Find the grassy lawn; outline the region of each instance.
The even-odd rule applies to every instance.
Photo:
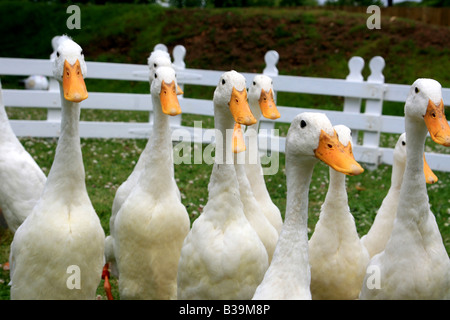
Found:
[[[208,69],[260,72],[264,66],[263,53],[274,48],[280,53],[279,70],[281,74],[345,78],[348,72],[347,61],[351,56],[360,55],[368,62],[374,55],[381,55],[386,59],[385,78],[388,83],[410,84],[418,77],[432,77],[439,80],[444,87],[450,87],[449,28],[437,28],[399,19],[392,23],[385,17],[381,31],[368,31],[364,28],[366,16],[326,10],[315,10],[307,12],[300,8],[294,10],[280,9],[265,10],[260,8],[220,10],[168,10],[153,6],[129,5],[81,6],[83,17],[81,30],[65,30],[65,5],[29,4],[25,2],[0,2],[0,30],[4,36],[1,56],[14,57],[47,58],[51,52],[50,39],[55,35],[67,32],[83,47],[87,60],[135,63],[143,64],[154,45],[165,42],[169,48],[182,43],[187,49],[186,63],[188,67]],[[109,221],[112,204],[116,190],[132,171],[147,141],[142,139],[81,139],[88,192],[106,234],[109,234]],[[349,203],[360,236],[366,234],[390,185],[391,166],[382,165],[372,171],[366,170],[362,175],[346,178]],[[192,221],[200,215],[208,199],[207,187],[212,166],[205,164],[183,164],[175,166],[175,176],[185,205]],[[427,186],[431,208],[436,218],[447,250],[450,254],[450,173],[435,172],[439,179],[438,183]],[[315,168],[309,196],[309,236],[313,233],[328,186],[328,167],[319,162]],[[280,93],[277,97],[279,105],[341,110],[343,98],[323,97],[300,94]],[[40,139],[28,137],[21,141],[47,175],[53,161],[57,139]],[[280,167],[276,174],[264,177],[272,199],[284,215],[286,203],[285,154],[279,154]],[[87,79],[86,83],[89,91],[148,93],[147,82],[126,82]],[[82,110],[81,121],[122,121],[147,122],[149,116],[148,112],[119,112]],[[10,119],[46,119],[46,110],[35,108],[6,108]],[[0,228],[0,263],[8,261],[9,245],[13,237],[9,230]],[[184,86],[185,97],[211,99],[214,88]],[[182,125],[192,126],[194,121],[202,121],[204,129],[213,127],[213,118],[184,114]],[[0,268],[0,299],[9,300],[9,273]],[[403,115],[403,103],[385,103],[382,114]],[[19,88],[18,77],[1,77],[3,88]],[[381,146],[394,147],[398,135],[382,134]],[[450,152],[427,140],[426,151]],[[286,135],[289,124],[279,124],[280,135]],[[118,299],[117,279],[113,279],[114,298]],[[105,298],[101,284],[97,292]],[[366,77],[369,73],[367,66],[363,72]],[[205,148],[201,144],[191,148]],[[432,43],[428,37],[434,35]]]

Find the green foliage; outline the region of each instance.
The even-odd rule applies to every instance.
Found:
[[[325,3],[327,5],[349,6],[362,6],[366,7],[370,5],[376,5],[380,6],[380,7],[384,5],[382,1],[380,0],[326,0]]]

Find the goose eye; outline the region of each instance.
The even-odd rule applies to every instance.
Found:
[[[402,145],[405,146],[406,144],[406,142],[404,141],[402,141]]]
[[[154,65],[155,69],[157,66],[157,64],[155,62]]]
[[[256,82],[254,80],[253,83],[254,87],[256,84]]]
[[[302,128],[306,127],[306,122],[303,120],[301,120],[300,125],[301,129]]]
[[[222,84],[223,86],[226,82],[225,79],[222,79]]]
[[[157,78],[157,74],[155,72],[155,80]]]
[[[419,90],[416,86],[415,91],[416,94],[419,93],[420,90]]]
[[[59,59],[60,55],[59,50],[58,52],[57,50],[56,55]]]

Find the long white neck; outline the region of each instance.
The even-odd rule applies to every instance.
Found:
[[[218,197],[221,203],[227,203],[228,208],[227,210],[210,210],[209,213],[214,215],[213,221],[219,226],[224,226],[228,220],[235,216],[243,215],[242,206],[239,195],[239,187],[237,179],[235,165],[231,162],[226,162],[227,156],[231,157],[231,161],[233,161],[233,154],[231,148],[231,137],[229,133],[227,137],[226,131],[232,129],[234,125],[234,121],[231,115],[225,114],[220,107],[216,106],[214,115],[216,134],[216,143],[215,162],[212,171],[208,188],[209,194],[208,206],[210,200]],[[227,215],[222,213],[226,211]]]
[[[316,159],[304,159],[299,163],[298,159],[291,159],[292,155],[286,154],[286,165],[287,197],[285,219],[273,257],[271,264],[271,269],[272,266],[282,270],[291,266],[295,266],[295,270],[299,272],[295,275],[303,287],[308,286],[309,288],[310,276],[308,248],[308,233],[307,229],[308,215],[308,201],[309,189],[314,166],[317,161]]]
[[[156,184],[155,181],[173,183],[173,149],[171,135],[169,115],[164,114],[162,111],[161,104],[158,96],[152,96],[154,118],[153,125],[152,134],[146,147],[147,156],[145,158],[144,169],[139,182],[143,187],[154,191],[153,194],[157,194],[161,193],[162,189],[169,186],[171,184]]]
[[[333,220],[341,221],[342,217],[338,217],[339,213],[344,213],[348,216],[349,211],[347,210],[348,206],[348,198],[346,188],[345,175],[331,168],[329,170],[330,175],[330,179],[329,186],[323,205],[324,207],[339,208],[346,209],[344,210],[321,210],[321,219],[324,215],[329,214]]]
[[[63,93],[62,84],[60,86],[62,106],[61,131],[56,150],[54,161],[49,173],[46,185],[44,191],[44,196],[48,194],[56,194],[68,197],[67,201],[71,202],[73,198],[74,193],[86,192],[85,177],[85,173],[80,143],[79,131],[80,103],[71,102],[65,99]]]
[[[403,178],[405,170],[406,163],[402,161],[400,161],[394,158],[394,162],[392,167],[391,180],[391,185],[390,189],[395,190],[400,190],[403,180]]]
[[[0,83],[0,136],[4,139],[11,139],[15,138],[15,135],[10,125],[8,117],[3,103],[3,99],[1,85]]]
[[[423,171],[423,160],[424,146],[427,133],[427,129],[423,121],[418,121],[414,119],[411,119],[406,116],[405,126],[408,139],[406,147],[407,149],[407,155],[406,166],[400,193],[399,208],[398,206],[397,217],[399,219],[405,219],[419,221],[424,215],[428,214],[428,197],[426,187],[425,177]],[[412,206],[415,210],[409,210]]]
[[[230,113],[223,112],[224,108],[216,105],[214,107],[214,120],[216,132],[216,141],[215,162],[220,164],[225,163],[232,163],[233,161],[234,155],[232,151],[232,130],[234,126],[234,120]]]
[[[245,167],[246,173],[255,197],[260,202],[272,202],[271,198],[266,186],[263,169],[261,163],[259,151],[258,134],[258,130],[260,122],[260,117],[256,116],[257,123],[247,127],[246,134],[247,142],[248,144]]]

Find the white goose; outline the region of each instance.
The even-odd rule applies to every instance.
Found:
[[[149,138],[147,143],[130,175],[128,177],[118,188],[115,195],[112,206],[112,213],[110,219],[110,235],[107,236],[105,242],[105,258],[109,268],[111,269],[112,274],[118,277],[119,273],[114,255],[114,240],[112,234],[114,233],[115,221],[117,213],[133,189],[136,185],[141,173],[144,169],[146,161],[148,162],[152,152],[153,143],[151,138]],[[160,67],[171,67],[172,65],[169,54],[162,50],[155,50],[150,55],[147,61],[149,69],[149,80],[150,90],[155,76],[156,69]],[[177,84],[177,93],[182,95],[182,91]]]
[[[60,82],[62,110],[61,132],[56,151],[55,158],[42,194],[32,212],[17,230],[12,243],[10,256],[11,270],[11,299],[94,299],[100,282],[104,263],[104,232],[86,190],[84,169],[80,144],[79,131],[80,102],[88,96],[83,78],[86,76],[86,66],[81,47],[72,40],[66,40],[59,46],[53,68],[54,77]]]
[[[361,290],[360,299],[450,299],[450,261],[443,243],[435,218],[430,209],[423,169],[423,156],[425,139],[428,131],[434,142],[450,147],[450,128],[445,118],[441,87],[437,81],[430,79],[418,79],[412,85],[405,104],[405,124],[407,139],[407,156],[405,172],[400,192],[398,207],[391,235],[384,250],[372,258],[368,266],[366,277]]]
[[[400,190],[403,179],[406,163],[406,132],[400,135],[395,146],[393,154],[393,161],[391,177],[391,185],[386,196],[383,200],[381,205],[377,212],[373,223],[368,233],[361,238],[361,242],[369,252],[370,258],[384,250],[386,244],[390,237],[398,205]],[[438,178],[433,174],[424,157],[424,171],[426,182],[430,184],[437,182]]]
[[[191,230],[185,240],[182,248],[178,272],[178,299],[250,299],[261,280],[268,265],[268,257],[265,247],[245,216],[240,198],[238,182],[231,152],[234,147],[241,145],[243,138],[238,131],[234,131],[234,136],[240,140],[234,145],[231,135],[227,135],[227,131],[231,130],[235,123],[249,125],[256,122],[250,111],[247,101],[245,78],[235,71],[230,71],[223,74],[214,93],[214,116],[216,132],[216,148],[215,159],[209,185],[209,199],[202,213],[194,222]],[[235,125],[236,130],[240,129]]]
[[[301,113],[295,117],[291,124],[286,140],[286,159],[287,199],[285,219],[273,257],[272,261],[261,283],[258,287],[253,297],[254,300],[274,299],[311,299],[310,284],[310,271],[308,253],[308,233],[307,229],[308,211],[308,200],[309,188],[314,166],[320,159],[335,169],[343,173],[355,175],[360,173],[364,170],[345,149],[339,141],[329,120],[324,114],[316,113]]]
[[[267,189],[261,164],[259,154],[259,150],[257,142],[257,138],[259,126],[259,121],[262,116],[273,120],[279,118],[280,114],[276,107],[273,94],[273,82],[270,77],[263,75],[258,75],[254,77],[252,84],[249,89],[248,99],[251,110],[258,122],[248,127],[245,134],[249,137],[249,141],[254,141],[255,145],[251,145],[247,152],[251,152],[254,154],[246,156],[249,159],[254,159],[251,163],[247,162],[245,166],[246,172],[255,197],[262,209],[265,216],[279,233],[283,223],[280,211],[273,202]],[[253,163],[255,159],[256,163]]]
[[[1,86],[0,82],[0,182],[0,208],[2,208],[4,217],[10,230],[14,233],[30,213],[40,197],[46,181],[46,176],[30,154],[25,149],[14,133],[10,125],[3,101]]]
[[[150,150],[145,161],[143,170],[136,184],[117,213],[114,230],[112,235],[114,240],[114,253],[119,272],[119,290],[121,299],[177,299],[177,270],[181,247],[190,227],[190,222],[188,214],[178,195],[178,189],[173,177],[173,153],[169,117],[182,113],[176,94],[176,86],[175,71],[169,67],[159,67],[155,73],[155,78],[152,83],[151,92],[155,115],[153,131],[150,141]]]
[[[321,209],[319,218],[309,242],[309,254],[311,270],[311,294],[313,300],[353,300],[358,298],[362,283],[370,257],[366,249],[361,243],[355,224],[354,218],[349,209],[346,187],[345,175],[330,168],[330,178],[328,191]],[[351,130],[343,125],[338,125],[334,127],[341,143],[352,155]]]

